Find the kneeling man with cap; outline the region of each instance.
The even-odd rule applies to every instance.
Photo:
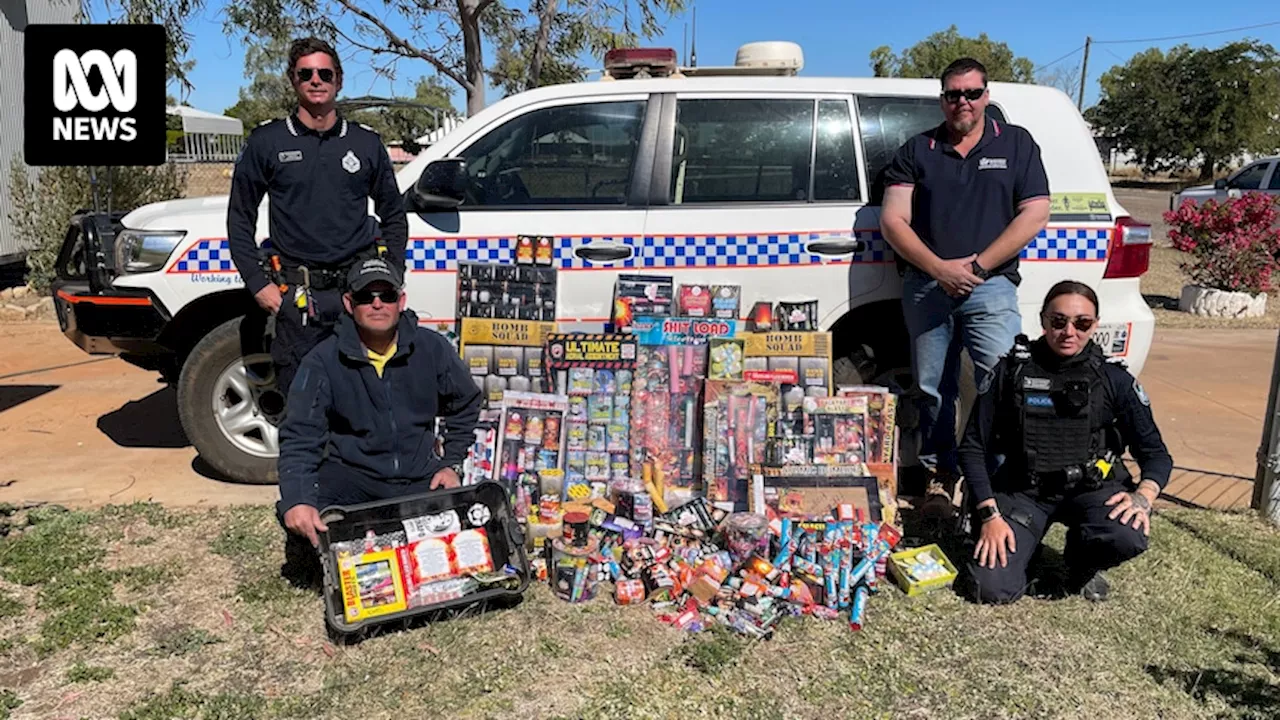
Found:
[[[314,565],[318,531],[326,530],[318,511],[330,505],[348,505],[457,486],[481,407],[481,393],[458,354],[442,335],[418,325],[416,314],[408,310],[399,269],[379,257],[352,266],[343,300],[346,311],[334,334],[306,355],[290,388],[287,415],[280,431],[279,476],[281,499],[276,507],[282,523],[290,532],[286,553],[287,565],[300,561],[308,568]],[[436,417],[444,419],[443,450],[437,450]]]

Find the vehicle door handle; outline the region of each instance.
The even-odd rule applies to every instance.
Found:
[[[573,253],[579,258],[592,262],[604,263],[625,261],[633,256],[634,250],[631,246],[622,244],[605,242],[606,243],[592,243],[576,247]]]
[[[809,242],[806,246],[806,251],[810,254],[829,256],[842,256],[862,252],[866,247],[866,243],[858,238],[850,236],[837,235],[820,238]]]

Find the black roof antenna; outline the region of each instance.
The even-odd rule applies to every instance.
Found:
[[[690,67],[697,67],[696,44],[696,5],[692,11],[692,33],[690,55],[689,57]]]

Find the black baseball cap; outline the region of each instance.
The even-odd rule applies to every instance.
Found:
[[[396,289],[402,289],[403,281],[400,271],[394,265],[379,257],[375,257],[363,261],[353,266],[348,274],[348,283],[350,291],[360,291],[375,282],[381,281],[387,283]]]

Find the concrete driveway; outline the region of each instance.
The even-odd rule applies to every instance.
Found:
[[[180,429],[173,391],[158,382],[159,377],[113,358],[88,357],[61,336],[55,324],[0,324],[0,502],[49,501],[77,506],[150,500],[172,505],[217,505],[272,502],[277,497],[275,487],[248,486],[217,480],[202,464]],[[1159,330],[1142,379],[1178,470],[1169,493],[1181,501],[1218,507],[1247,507],[1266,405],[1276,330]]]

